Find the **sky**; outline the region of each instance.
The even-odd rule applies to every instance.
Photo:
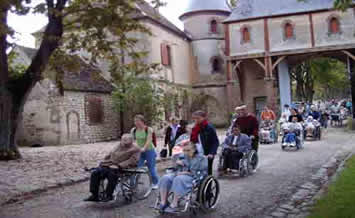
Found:
[[[16,37],[14,42],[20,45],[34,48],[35,44],[34,38],[31,33],[35,32],[47,24],[47,20],[45,16],[37,14],[29,14],[25,16],[18,16],[10,13],[8,20],[9,25],[16,30]],[[160,8],[160,12],[167,18],[171,21],[181,29],[184,27],[178,18],[183,12],[186,7],[189,0],[163,0],[168,4],[164,7]],[[41,0],[36,0],[33,2],[38,2]]]

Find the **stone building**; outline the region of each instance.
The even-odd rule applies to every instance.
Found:
[[[275,110],[279,110],[280,106],[291,102],[290,69],[308,59],[321,56],[335,58],[349,65],[355,60],[354,50],[355,46],[355,11],[353,7],[343,12],[333,9],[334,0],[318,0],[301,2],[297,0],[239,0],[237,6],[224,22],[226,31],[226,41],[228,92],[228,98],[231,106],[243,102],[247,103],[250,110],[260,111],[263,105],[268,104]]]
[[[119,138],[118,123],[118,115],[114,110],[113,103],[111,99],[112,85],[100,75],[100,70],[81,61],[79,69],[70,71],[66,70],[63,74],[63,78],[58,86],[49,76],[37,84],[32,90],[24,107],[23,120],[19,127],[17,139],[19,145],[24,145],[28,146],[37,145],[58,145],[75,144],[92,143],[100,141],[107,141]],[[32,58],[37,50],[18,46],[15,49],[18,55],[16,60],[25,65]]]

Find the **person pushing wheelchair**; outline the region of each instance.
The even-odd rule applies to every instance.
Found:
[[[100,163],[99,167],[94,170],[91,175],[90,182],[90,191],[92,195],[83,201],[99,201],[99,191],[100,181],[105,179],[109,180],[106,189],[106,198],[101,201],[105,202],[113,200],[113,193],[118,181],[118,175],[120,170],[129,168],[136,167],[140,157],[141,149],[137,145],[133,143],[133,138],[131,134],[124,134],[121,139],[121,141],[109,154],[105,156],[104,161]]]
[[[243,158],[244,153],[247,153],[252,149],[250,136],[249,138],[248,135],[241,133],[239,125],[235,125],[232,129],[232,134],[227,137],[226,138],[223,144],[223,149],[222,154],[224,158],[223,159],[223,168],[222,168],[225,173],[232,169],[239,169],[239,162],[241,158]]]

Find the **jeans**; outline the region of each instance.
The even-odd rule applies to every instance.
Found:
[[[153,185],[157,185],[159,181],[159,177],[157,173],[156,166],[156,155],[157,157],[155,150],[151,149],[152,150],[148,150],[142,153],[140,159],[138,163],[138,167],[142,167],[146,161],[146,164],[148,168],[152,178]]]
[[[106,195],[108,196],[112,196],[113,193],[118,181],[118,173],[114,170],[107,167],[100,167],[98,168],[92,172],[90,180],[90,191],[93,195],[97,197],[98,196],[100,181],[106,179],[108,180],[108,183],[106,189]]]

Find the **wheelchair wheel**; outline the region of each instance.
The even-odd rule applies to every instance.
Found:
[[[214,209],[217,205],[219,200],[220,194],[220,185],[218,181],[212,176],[207,176],[203,181],[198,191],[198,200],[200,204],[201,208],[202,211],[206,213],[207,212],[212,209]]]
[[[257,169],[259,160],[257,153],[255,150],[251,150],[253,151],[249,152],[248,157],[248,173],[251,174]]]
[[[152,179],[150,174],[148,170],[146,169],[140,169],[143,171],[140,173],[133,174],[130,183],[131,181],[131,187],[133,194],[133,195],[136,199],[141,200],[145,199],[149,196],[152,191]]]

